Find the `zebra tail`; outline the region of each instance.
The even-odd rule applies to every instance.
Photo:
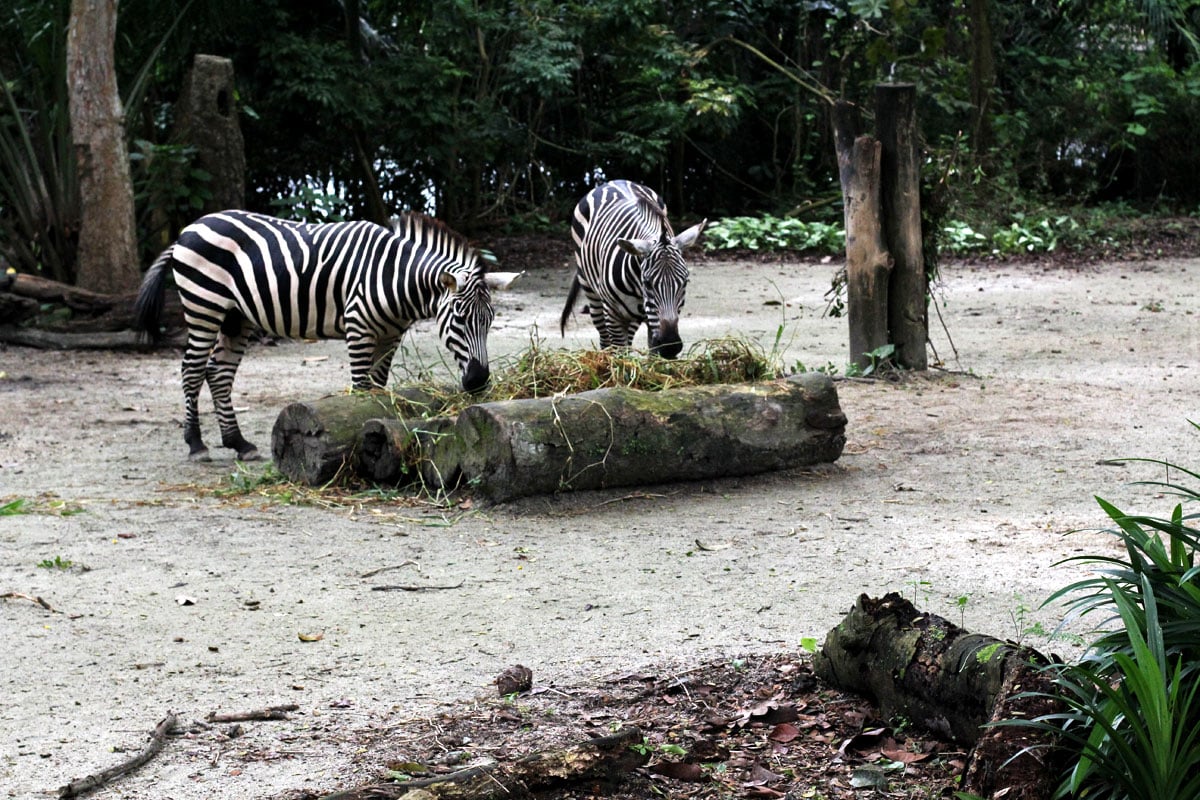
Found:
[[[162,326],[167,269],[172,259],[173,245],[160,255],[146,272],[134,306],[134,330],[138,332],[140,340],[158,344],[163,338]]]
[[[560,335],[565,336],[565,329],[568,321],[574,309],[581,286],[577,274],[573,279],[568,294],[565,307],[562,313],[560,323]]]

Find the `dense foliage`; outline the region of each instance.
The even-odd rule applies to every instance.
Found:
[[[727,217],[803,210],[809,221],[837,221],[837,183],[829,120],[830,102],[841,97],[870,110],[873,88],[881,80],[917,83],[930,189],[939,207],[973,205],[1001,216],[1042,195],[1071,201],[1171,201],[1192,209],[1200,198],[1200,152],[1190,142],[1200,120],[1199,0],[1125,0],[1040,4],[947,0],[922,3],[869,0],[699,0],[683,3],[654,0],[259,0],[122,0],[117,50],[131,151],[154,154],[164,147],[175,172],[189,179],[165,194],[148,158],[135,165],[145,226],[153,205],[178,225],[205,194],[204,177],[186,170],[187,143],[171,139],[174,105],[185,72],[197,52],[229,56],[235,65],[248,169],[248,208],[311,218],[384,217],[404,207],[430,210],[468,232],[496,226],[561,228],[575,201],[596,180],[619,176],[641,180],[661,190],[675,214]],[[20,267],[68,275],[76,199],[63,96],[62,52],[70,4],[64,0],[8,0],[0,10],[0,38],[13,45],[0,51],[0,253]]]

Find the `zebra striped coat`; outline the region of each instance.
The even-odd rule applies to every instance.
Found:
[[[136,327],[152,338],[160,337],[166,272],[171,267],[182,303],[188,338],[181,370],[186,414],[184,435],[193,461],[209,459],[199,427],[198,395],[207,381],[217,415],[223,445],[234,449],[241,461],[259,458],[258,450],[241,435],[231,402],[232,384],[250,332],[256,329],[287,338],[346,338],[355,388],[385,385],[399,340],[415,321],[436,317],[439,336],[458,364],[464,389],[475,392],[489,382],[487,336],[494,317],[490,288],[505,288],[516,275],[509,273],[488,274],[467,240],[435,220],[418,214],[403,215],[392,230],[369,222],[305,224],[242,211],[226,211],[205,216],[186,228],[147,271],[136,304]]]
[[[689,274],[681,251],[696,244],[706,224],[706,220],[674,236],[663,201],[650,188],[622,179],[596,187],[580,201],[574,212],[571,229],[575,250],[576,271],[560,321],[563,334],[581,289],[587,301],[586,309],[599,333],[601,348],[629,347],[641,323],[647,323],[649,351],[674,359],[683,348],[678,329],[679,314],[683,306]]]

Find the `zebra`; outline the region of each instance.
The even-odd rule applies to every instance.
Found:
[[[180,296],[188,339],[181,367],[185,407],[184,437],[192,461],[207,461],[211,457],[199,431],[198,396],[207,381],[217,416],[223,446],[233,449],[242,462],[261,458],[257,448],[241,435],[231,400],[232,385],[250,333],[256,329],[290,339],[346,338],[353,386],[360,389],[386,385],[392,360],[403,334],[418,320],[436,317],[438,334],[460,369],[463,390],[480,391],[489,381],[487,336],[495,315],[489,290],[508,288],[517,273],[487,273],[477,251],[467,240],[438,221],[417,212],[401,215],[390,228],[366,221],[313,224],[285,220],[246,211],[230,210],[206,215],[184,229],[147,270],[135,303],[135,328],[152,341],[161,338],[166,273],[171,267]]]
[[[678,330],[679,313],[683,306],[689,273],[681,251],[696,244],[708,220],[704,220],[675,237],[669,222],[665,205],[653,189],[625,180],[617,180],[596,187],[576,205],[571,226],[576,268],[561,319],[560,331],[563,335],[581,289],[587,300],[586,310],[599,333],[601,348],[629,347],[641,323],[647,323],[649,351],[670,359],[677,357],[683,347]]]

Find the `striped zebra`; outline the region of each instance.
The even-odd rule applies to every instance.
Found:
[[[586,297],[586,309],[599,333],[601,348],[629,347],[641,323],[647,323],[649,350],[667,358],[675,358],[683,348],[678,329],[679,313],[683,306],[689,273],[681,251],[696,244],[706,224],[706,220],[674,236],[664,203],[653,190],[623,179],[597,186],[580,201],[574,212],[571,230],[575,248],[576,269],[559,327],[563,335],[581,289]]]
[[[476,250],[462,237],[439,222],[420,214],[403,214],[391,229],[369,222],[307,224],[241,211],[227,211],[204,216],[183,230],[146,272],[135,306],[136,328],[152,339],[160,339],[166,275],[170,266],[179,291],[188,335],[181,373],[186,413],[184,436],[192,461],[210,459],[199,428],[198,396],[207,381],[216,412],[223,446],[234,449],[239,460],[256,460],[260,453],[240,432],[231,401],[232,384],[251,332],[257,330],[292,339],[346,338],[354,388],[385,386],[400,338],[417,321],[436,317],[438,333],[459,366],[464,390],[479,391],[489,382],[487,338],[494,316],[490,289],[506,288],[517,275],[486,272]]]

